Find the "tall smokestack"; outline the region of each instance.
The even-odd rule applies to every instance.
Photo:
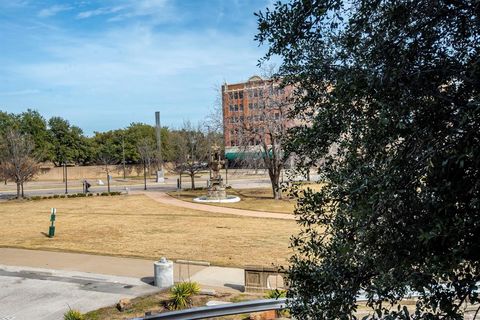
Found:
[[[157,182],[164,182],[163,162],[161,146],[161,130],[160,117],[160,113],[161,112],[157,111],[155,112],[156,132],[157,152],[159,163],[159,169],[157,172]]]

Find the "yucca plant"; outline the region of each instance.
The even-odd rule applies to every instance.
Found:
[[[266,293],[265,298],[271,299],[275,299],[284,298],[286,297],[286,290],[272,289],[274,290],[270,290]]]
[[[188,307],[191,301],[191,296],[200,293],[200,287],[198,283],[194,282],[183,282],[177,284],[171,288],[171,300],[169,305],[171,309],[178,310]]]
[[[83,320],[85,319],[83,315],[80,311],[72,309],[69,309],[68,311],[64,313],[64,320]]]

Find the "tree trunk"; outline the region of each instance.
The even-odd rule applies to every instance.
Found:
[[[279,171],[276,171],[276,172],[270,169],[269,170],[269,175],[271,183],[273,195],[275,200],[277,200],[282,199],[282,195],[281,191],[279,187],[279,180],[280,176]]]
[[[191,185],[193,191],[195,188],[194,174],[195,176],[194,172],[193,174],[190,174],[191,180]]]
[[[147,190],[147,184],[146,180],[147,182],[146,175],[146,165],[144,162],[143,166],[144,176],[144,190]]]
[[[15,198],[19,199],[20,197],[20,183],[19,182],[15,183],[17,184],[17,197]]]
[[[23,199],[24,197],[24,186],[22,181],[21,186],[21,195]]]

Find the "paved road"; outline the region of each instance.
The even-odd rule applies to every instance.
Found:
[[[229,181],[230,185],[235,188],[246,188],[269,187],[271,183],[266,179],[239,179]],[[25,189],[25,195],[30,196],[42,196],[58,194],[65,194],[65,190],[64,187],[58,186],[43,188],[35,188],[29,189],[28,184]],[[164,192],[176,190],[176,182],[167,182],[165,183],[151,183],[147,185],[147,190],[156,191],[162,191]],[[110,189],[113,191],[125,191],[125,188],[134,191],[144,190],[144,185],[136,183],[135,184],[125,185],[112,185]],[[0,191],[0,199],[7,199],[16,195],[16,191],[12,189]],[[67,192],[71,194],[83,192],[81,183],[78,183],[78,186],[74,186],[70,185]],[[106,186],[91,186],[90,192],[95,193],[108,191]],[[204,180],[203,183],[197,183],[197,187],[202,186],[206,186],[206,182]]]
[[[153,275],[153,261],[139,259],[71,253],[9,248],[0,248],[0,320],[41,319],[41,320],[60,319],[69,306],[84,312],[115,304],[120,298],[129,298],[158,291],[156,287],[152,287]],[[174,263],[174,277],[175,281],[191,280],[200,283],[203,288],[225,291],[234,291],[243,290],[244,282],[244,269],[218,267],[180,263]]]
[[[64,313],[70,308],[86,312],[106,306],[115,304],[120,298],[130,298],[159,291],[158,289],[135,278],[122,277],[99,274],[22,267],[0,265],[0,320],[21,320],[25,319],[54,320],[62,319]]]

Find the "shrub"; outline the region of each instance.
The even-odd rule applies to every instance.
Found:
[[[94,195],[92,193],[88,193],[87,196],[90,197]]]
[[[52,197],[55,198],[59,198],[61,196],[56,194]]]
[[[109,196],[109,193],[107,192],[103,192],[99,195],[104,196]]]
[[[42,197],[40,196],[34,196],[30,197],[30,199],[35,201],[38,200],[42,199]]]
[[[189,306],[191,302],[191,296],[200,292],[200,288],[198,283],[194,282],[183,282],[177,284],[171,288],[171,299],[169,305],[170,309],[178,310],[183,309]]]
[[[84,320],[85,318],[80,311],[72,309],[70,309],[65,313],[64,314],[64,320]]]
[[[77,197],[86,197],[86,194],[82,193],[78,193],[77,195],[76,193]]]
[[[286,297],[286,290],[272,289],[274,290],[270,290],[266,293],[265,298],[271,299],[275,299],[284,298]]]

